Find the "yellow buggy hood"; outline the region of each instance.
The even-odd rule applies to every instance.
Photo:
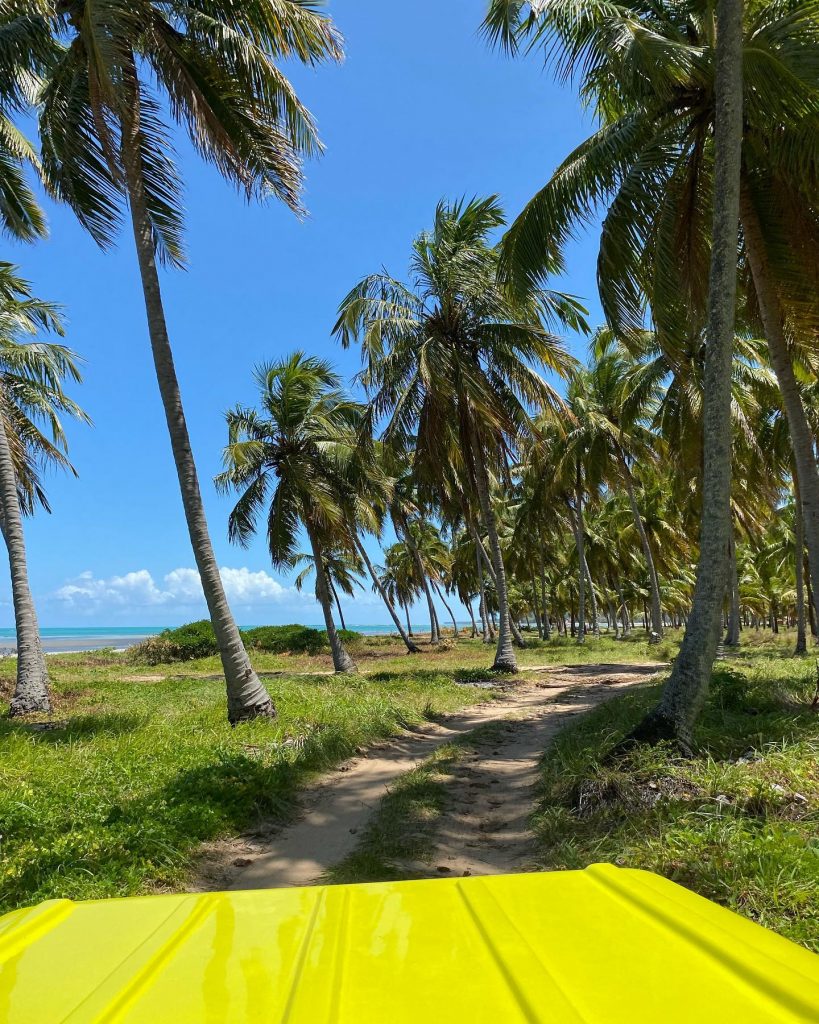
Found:
[[[53,901],[0,918],[0,1023],[13,1024],[124,1022],[131,1024],[326,1024],[716,1024],[819,1021],[819,957],[662,878],[600,864],[582,871],[192,895],[142,897],[82,903]]]

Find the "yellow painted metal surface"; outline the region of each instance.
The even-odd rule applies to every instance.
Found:
[[[585,871],[199,895],[145,897],[74,904],[56,900],[0,918],[0,1023],[5,1024],[87,1024],[91,1022],[281,1024],[670,1024],[819,1022],[819,957],[657,876],[600,864]]]

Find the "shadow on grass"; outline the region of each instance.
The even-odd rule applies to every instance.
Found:
[[[0,739],[12,736],[24,736],[40,743],[51,745],[67,744],[100,736],[117,736],[135,731],[145,724],[146,717],[132,714],[112,713],[88,714],[59,720],[36,722],[6,718],[0,719]]]

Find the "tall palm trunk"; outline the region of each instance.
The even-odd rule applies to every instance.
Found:
[[[614,579],[615,589],[617,593],[622,627],[622,639],[628,638],[630,631],[630,625],[627,605],[625,600],[625,596],[619,576]]]
[[[475,639],[478,634],[477,624],[476,622],[472,605],[472,598],[467,597],[464,602],[469,614],[471,623],[471,638]]]
[[[592,632],[594,636],[599,636],[599,618],[597,602],[596,591],[588,563],[586,560],[587,581],[588,587],[589,602],[592,624]]]
[[[319,542],[314,525],[308,516],[304,516],[305,528],[310,542],[316,574],[316,593],[322,610],[334,667],[336,673],[357,673],[357,667],[343,645],[338,635],[333,619],[330,589],[327,580],[327,573]]]
[[[483,568],[483,563],[479,543],[476,538],[476,560],[479,584],[479,611],[482,627],[482,639],[483,643],[489,644],[493,642],[486,600],[486,592]]]
[[[539,546],[541,603],[542,611],[544,640],[549,640],[551,631],[549,615],[550,611],[547,593],[547,587],[545,567],[545,562],[543,550],[543,544]]]
[[[227,687],[228,718],[232,724],[260,716],[274,717],[275,710],[272,700],[253,669],[228,604],[210,539],[168,334],[156,264],[154,242],[147,210],[139,141],[139,108],[134,111],[132,124],[123,129],[123,151],[132,224],[141,278],[154,364],[172,447],[189,534],[210,617],[217,640]]]
[[[575,503],[575,507],[573,511],[568,501],[570,518],[573,524],[573,529],[578,557],[578,619],[577,642],[581,644],[585,642],[586,623],[585,619],[586,597],[586,585],[588,574],[585,555],[585,531],[583,519],[583,503],[581,477],[581,471],[578,463],[577,474],[577,483]]]
[[[9,710],[11,717],[37,712],[46,713],[51,711],[47,665],[42,649],[36,611],[30,589],[21,512],[18,496],[16,472],[6,430],[5,419],[0,409],[0,515],[2,519],[2,531],[8,552],[15,622],[17,650],[16,683]]]
[[[496,576],[492,560],[487,553],[478,533],[473,524],[470,523],[470,529],[472,533],[473,539],[478,549],[480,558],[482,559],[490,578],[491,582],[496,586]],[[520,648],[526,648],[526,642],[513,618],[510,613],[510,627],[514,644]]]
[[[704,704],[718,644],[725,587],[730,529],[731,441],[731,386],[736,302],[740,172],[743,126],[742,32],[743,0],[717,0],[716,109],[714,173],[714,204],[703,403],[703,446],[702,511],[699,561],[693,600],[682,645],[658,705],[629,736],[627,742],[673,740],[683,751],[691,748],[693,727]]]
[[[454,636],[459,638],[459,632],[456,618],[451,607],[445,598],[441,587],[437,583],[433,583],[434,589],[444,606],[452,622],[453,626]]]
[[[659,582],[651,547],[643,522],[635,492],[633,474],[623,452],[619,449],[618,454],[632,513],[634,524],[639,536],[643,555],[647,565],[649,575],[651,603],[651,621],[652,633],[657,635],[650,638],[650,642],[658,642],[664,632]]]
[[[794,504],[795,520],[794,526],[795,554],[795,579],[796,601],[797,637],[795,654],[804,654],[807,650],[806,628],[805,585],[804,560],[805,555],[803,518],[798,484],[794,481],[795,500]]]
[[[430,644],[437,645],[440,641],[440,634],[437,616],[429,583],[417,545],[408,524],[402,524],[403,528],[401,532],[402,538],[408,547],[425,595],[427,602],[430,621]]]
[[[729,582],[728,586],[729,602],[729,611],[725,642],[726,646],[735,647],[739,646],[740,640],[740,610],[736,544],[733,525],[732,523],[729,539],[729,549],[728,553],[729,565]]]
[[[512,641],[511,621],[506,576],[494,512],[491,506],[488,472],[474,428],[470,432],[471,450],[476,488],[484,529],[488,537],[495,578],[495,585],[499,616],[497,649],[493,667],[494,671],[516,673],[518,668]]]
[[[347,629],[339,597],[338,592],[330,577],[329,572],[327,574],[328,587],[338,612],[341,629],[345,631]]]
[[[811,574],[814,580],[819,579],[819,475],[814,448],[814,438],[799,391],[784,329],[784,320],[776,284],[772,274],[763,233],[747,181],[743,180],[740,199],[741,222],[757,300],[768,346],[771,364],[777,379],[788,424],[802,505],[805,542]]]
[[[409,653],[420,653],[420,649],[410,638],[407,630],[405,630],[396,611],[391,602],[378,576],[362,542],[355,531],[351,529],[351,533],[357,551],[365,565],[375,588],[385,605]]]

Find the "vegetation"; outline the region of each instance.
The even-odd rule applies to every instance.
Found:
[[[128,649],[127,656],[130,663],[155,665],[196,660],[218,654],[218,642],[210,620],[206,619],[163,631]],[[282,626],[263,626],[241,631],[243,642],[251,650],[276,654],[301,654],[318,655],[329,649],[329,640],[326,632],[295,624]],[[338,630],[339,639],[348,645],[356,645],[360,640],[360,634],[347,630]]]
[[[661,685],[648,685],[608,702],[562,731],[544,758],[534,822],[537,844],[534,864],[541,870],[579,869],[602,861],[657,872],[819,952],[819,905],[815,883],[819,862],[815,836],[819,797],[816,757],[819,747],[819,718],[809,709],[817,685],[813,661],[782,659],[783,644],[769,641],[752,647],[742,658],[719,664],[696,735],[698,755],[682,759],[667,745],[637,748],[624,760],[613,761],[605,755],[655,705]],[[419,877],[434,867],[438,822],[449,806],[462,761],[502,739],[503,723],[478,729],[455,743],[445,745],[391,788],[353,854],[331,870],[327,879],[335,883]]]
[[[471,684],[486,680],[485,651],[480,640],[463,640],[450,650],[427,648],[424,658],[408,661],[401,638],[370,637],[357,639],[361,676],[334,678],[328,646],[319,654],[253,652],[261,675],[275,674],[279,713],[275,722],[261,720],[232,730],[221,713],[220,659],[216,654],[161,671],[151,662],[104,652],[50,657],[55,715],[0,721],[0,816],[5,828],[0,853],[0,911],[51,897],[85,898],[124,895],[183,885],[195,872],[201,842],[234,835],[264,819],[286,819],[297,806],[298,789],[315,772],[333,767],[364,745],[397,732],[407,724],[492,697],[492,691]],[[644,639],[615,644],[604,638],[577,654],[581,659],[646,660],[649,647]],[[520,654],[523,663],[563,662],[574,650],[557,639],[552,648],[537,642]],[[0,700],[7,701],[13,693],[13,662],[0,660]],[[315,632],[301,628],[281,627],[293,637]],[[259,635],[280,636],[274,627],[263,627]]]
[[[232,730],[223,719],[218,656],[189,662],[162,676],[150,663],[130,661],[124,668],[116,654],[67,655],[50,658],[56,718],[40,722],[0,721],[0,816],[5,830],[0,855],[0,911],[57,896],[77,899],[131,894],[182,885],[194,869],[202,841],[231,836],[264,817],[284,819],[296,808],[297,789],[314,772],[332,767],[363,745],[395,732],[405,724],[485,698],[486,691],[454,683],[454,669],[438,662],[416,677],[405,670],[396,647],[392,659],[378,658],[378,674],[338,682],[320,672],[332,662],[255,653],[259,670],[275,671],[279,713],[274,723],[262,721]],[[12,680],[0,679],[3,696],[10,695]]]
[[[744,659],[720,664],[714,672],[711,692],[695,734],[698,754],[683,760],[667,746],[636,748],[625,761],[605,761],[605,752],[636,724],[657,699],[658,687],[641,690],[606,704],[562,734],[545,757],[540,805],[534,821],[539,843],[538,866],[543,869],[581,868],[600,860],[658,872],[819,952],[819,897],[815,885],[819,864],[815,835],[819,803],[819,719],[809,708],[816,689],[815,663],[782,658],[782,646],[756,649]]]
[[[124,895],[183,883],[202,842],[234,834],[260,817],[287,818],[303,780],[403,724],[472,702],[537,664],[674,659],[664,685],[632,692],[579,723],[547,753],[536,823],[541,867],[566,868],[604,859],[660,871],[808,945],[819,945],[815,829],[819,790],[813,668],[803,655],[819,636],[819,301],[819,8],[813,0],[660,0],[648,6],[585,0],[488,0],[484,33],[515,56],[536,54],[590,106],[596,126],[509,225],[500,197],[444,198],[409,247],[408,273],[374,272],[351,286],[328,329],[343,348],[359,347],[362,370],[348,386],[327,361],[297,350],[256,368],[253,401],[229,408],[218,489],[236,500],[227,522],[229,540],[246,547],[262,529],[273,568],[314,589],[326,626],[236,627],[213,551],[166,322],[158,265],[185,265],[176,133],[186,132],[196,151],[249,199],[275,199],[300,214],[304,161],[321,151],[314,121],[280,68],[340,61],[343,41],[319,0],[120,0],[0,1],[0,228],[17,241],[34,243],[46,234],[33,178],[107,250],[127,218],[133,233],[151,348],[189,534],[210,617],[150,638],[127,654],[44,658],[28,575],[22,520],[48,503],[42,482],[48,467],[71,469],[60,417],[88,419],[64,388],[79,379],[78,357],[62,344],[62,311],[38,298],[14,266],[0,263],[0,527],[9,557],[19,657],[1,682],[9,713],[0,723],[1,900],[7,908],[48,896]],[[427,856],[451,771],[476,737],[444,749],[398,784],[338,879],[398,875],[398,861]],[[597,278],[604,322],[593,326],[580,299],[548,287],[567,270],[568,244],[581,227],[600,220]],[[369,586],[383,603],[398,637],[366,638],[346,629],[343,603]],[[565,334],[589,339],[587,359],[570,357]],[[420,602],[430,623],[428,641],[412,623]],[[36,125],[37,145],[17,125]],[[721,645],[733,659],[713,666]]]

